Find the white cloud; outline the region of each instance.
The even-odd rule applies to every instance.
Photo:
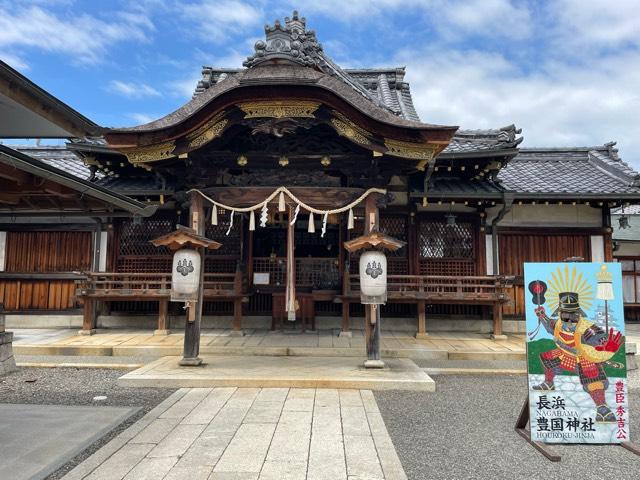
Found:
[[[452,38],[462,33],[491,37],[502,36],[517,39],[526,38],[531,32],[531,16],[526,4],[509,0],[350,0],[329,0],[315,1],[295,2],[294,6],[301,5],[301,14],[312,13],[320,13],[333,19],[346,22],[355,21],[362,21],[363,17],[367,19],[405,12],[409,9],[421,12],[424,16],[425,24],[432,24],[440,33]]]
[[[119,94],[128,98],[136,99],[140,98],[160,96],[160,92],[154,88],[148,85],[143,83],[125,82],[117,80],[114,80],[109,83],[107,90]]]
[[[555,33],[560,43],[568,44],[569,46],[588,49],[593,47],[608,48],[630,45],[640,46],[640,5],[637,0],[617,0],[613,2],[606,0],[559,0],[549,3],[549,15],[556,23],[556,29]]]
[[[29,70],[29,64],[19,55],[14,54],[16,53],[11,53],[0,51],[0,59],[15,69],[21,71]]]
[[[244,28],[260,24],[263,15],[260,10],[249,3],[239,0],[203,0],[197,3],[179,4],[182,15],[189,21],[194,23],[198,34],[202,39],[214,43],[222,43],[235,33],[244,33]]]
[[[184,98],[185,100],[191,98],[199,81],[202,77],[201,74],[194,74],[188,77],[168,82],[168,87],[171,93],[175,96]]]
[[[25,8],[8,8],[0,7],[0,49],[16,49],[37,48],[44,51],[66,54],[79,63],[94,64],[102,60],[108,47],[114,43],[133,41],[148,41],[148,32],[154,27],[149,20],[138,14],[124,12],[116,15],[114,21],[106,22],[86,14],[76,15],[64,18],[36,6]]]
[[[522,128],[526,146],[588,146],[599,145],[617,139],[622,157],[640,169],[640,137],[638,133],[637,113],[640,109],[640,53],[632,52],[601,59],[597,64],[581,67],[557,61],[534,71],[523,70],[499,54],[474,51],[450,51],[445,55],[438,55],[436,50],[406,52],[395,60],[407,64],[407,80],[410,81],[417,110],[425,122],[457,125],[469,129],[499,127],[513,123]]]

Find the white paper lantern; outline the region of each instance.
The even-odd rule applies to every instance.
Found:
[[[182,249],[175,252],[173,258],[171,301],[192,301],[197,299],[200,276],[201,262],[200,254],[196,250],[190,249]]]
[[[371,304],[380,304],[386,302],[387,286],[387,260],[384,253],[377,251],[368,251],[361,254],[359,265],[360,277],[361,299],[362,303]]]

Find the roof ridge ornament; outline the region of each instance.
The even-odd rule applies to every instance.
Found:
[[[306,29],[306,19],[300,16],[295,10],[291,18],[285,17],[284,27],[277,18],[273,26],[265,25],[266,41],[260,40],[255,43],[255,53],[247,58],[243,63],[244,66],[250,68],[265,62],[281,60],[288,60],[306,66],[318,66],[323,58],[319,54],[322,50],[322,46],[317,40],[315,31]]]

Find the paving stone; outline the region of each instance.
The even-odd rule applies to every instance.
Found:
[[[174,466],[178,459],[177,457],[166,457],[164,458],[145,458],[139,463],[125,476],[124,480],[159,480],[163,479],[170,469]]]
[[[268,402],[256,400],[251,407],[244,419],[243,423],[278,423],[283,406],[283,402],[272,401]]]
[[[351,436],[345,435],[344,440],[347,471],[349,477],[373,479],[383,479],[384,477],[372,437],[368,436]]]
[[[125,477],[151,450],[155,446],[152,444],[133,444],[131,445],[126,445],[119,450],[103,463],[87,477],[87,480],[119,480]]]
[[[217,388],[212,390],[207,397],[202,400],[182,421],[183,424],[209,424],[212,420],[235,392],[237,388],[231,387],[224,388]]]
[[[213,472],[209,478],[209,480],[258,480],[258,473],[244,472]]]
[[[160,457],[177,457],[184,454],[204,429],[205,425],[183,425],[178,425],[159,443],[155,447],[147,456],[151,458]]]
[[[345,435],[355,436],[359,435],[370,436],[371,434],[365,410],[363,406],[352,406],[354,407],[346,406],[341,408],[341,414],[343,434]]]
[[[186,393],[181,399],[160,415],[160,418],[183,418],[188,414],[213,390],[209,388],[193,388]]]
[[[131,443],[159,444],[176,426],[180,422],[180,418],[159,418],[152,422],[141,432],[129,441]]]
[[[361,399],[364,406],[366,412],[379,412],[378,406],[372,391],[370,390],[361,390],[360,393]]]
[[[259,480],[305,480],[307,476],[307,464],[306,459],[288,459],[290,460],[265,461],[264,465],[259,476]]]
[[[341,434],[335,435],[328,435],[316,436],[314,427],[314,432],[311,439],[310,451],[308,465],[308,480],[316,480],[333,479],[338,480],[347,478],[343,438]]]
[[[340,403],[341,407],[348,406],[362,406],[363,404],[362,399],[358,390],[350,389],[341,389],[337,392],[339,392]]]
[[[197,465],[189,466],[181,466],[178,464],[172,468],[163,480],[208,480],[213,468],[214,467]]]
[[[260,391],[255,400],[257,402],[284,402],[286,399],[289,392],[289,388],[265,388]]]
[[[307,389],[291,388],[284,405],[283,410],[288,411],[307,411],[311,412],[313,408],[315,396],[315,389]]]
[[[267,453],[275,428],[275,424],[242,424],[239,428],[223,455],[215,467],[213,472],[250,472],[259,473]]]
[[[207,466],[212,470],[233,438],[234,433],[228,433],[206,434],[204,431],[201,436],[197,438],[180,460],[177,466],[186,467],[190,465],[197,466]]]

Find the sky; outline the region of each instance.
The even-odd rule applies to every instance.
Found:
[[[325,52],[341,66],[354,68],[406,66],[416,108],[423,122],[460,126],[466,129],[498,128],[512,123],[523,130],[524,146],[594,146],[617,140],[621,157],[640,171],[640,0],[372,0],[302,0],[295,2],[284,0],[0,0],[0,58],[79,112],[103,126],[131,126],[151,121],[175,110],[190,99],[203,66],[238,67],[253,50],[255,42],[264,37],[264,25],[291,15],[294,8],[307,18],[307,27],[315,30]]]

